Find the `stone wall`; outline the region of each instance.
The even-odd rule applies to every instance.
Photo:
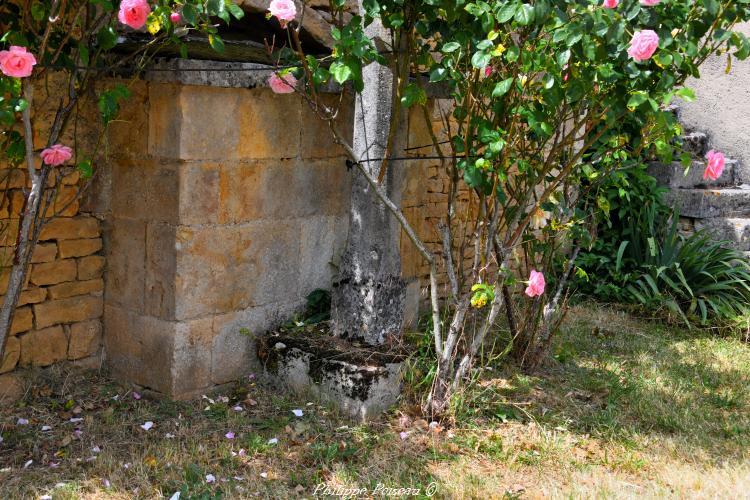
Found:
[[[43,231],[2,370],[29,365],[44,366],[60,360],[98,356],[103,337],[105,363],[116,378],[171,397],[188,398],[258,370],[253,338],[303,310],[306,295],[317,288],[330,288],[347,233],[351,171],[346,168],[345,155],[299,95],[276,95],[262,85],[266,78],[239,68],[236,75],[194,72],[159,73],[156,77],[129,83],[132,94],[107,135],[107,158],[96,161],[97,180],[80,203],[74,202]],[[408,219],[434,251],[441,249],[435,222],[444,214],[448,182],[435,159],[407,161],[407,182],[403,202]],[[409,284],[411,320],[416,320],[420,287],[426,299],[428,267],[404,234],[401,243],[403,275]],[[412,155],[433,155],[429,130],[420,113],[411,113],[408,146]],[[10,221],[18,214],[17,190],[24,182],[22,170],[13,170],[7,215]],[[339,120],[344,134],[352,134],[353,102],[344,100]],[[79,180],[75,173],[59,181],[61,201],[70,197]],[[437,106],[430,125],[441,139],[445,136]],[[328,97],[333,104],[340,96],[332,92]],[[211,62],[193,62],[207,67]]]
[[[104,281],[102,277],[104,264],[100,223],[97,219],[79,211],[79,203],[73,199],[77,189],[78,172],[69,172],[66,176],[59,172],[58,179],[48,183],[48,189],[56,192],[53,204],[47,212],[55,217],[42,229],[25,285],[23,289],[0,367],[0,373],[6,373],[18,367],[47,366],[62,360],[78,360],[98,357],[101,349]],[[22,188],[28,187],[25,170],[20,168],[0,170],[0,182],[4,186],[0,222],[0,261],[3,267],[0,277],[0,292],[5,293],[8,285],[9,270],[23,199]]]
[[[349,177],[342,154],[298,95],[275,95],[269,89],[226,88],[151,82],[137,84],[129,108],[112,132],[112,161],[98,198],[90,202],[106,220],[107,264],[105,307],[105,339],[107,363],[117,377],[174,397],[187,398],[256,370],[253,337],[303,309],[306,295],[316,288],[330,288],[337,255],[347,234]],[[351,104],[345,107],[342,119],[351,121]]]

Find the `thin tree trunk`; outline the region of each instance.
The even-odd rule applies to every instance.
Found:
[[[39,174],[36,173],[30,112],[32,101],[32,93],[31,84],[26,82],[24,86],[24,94],[28,105],[22,113],[26,154],[27,172],[32,185],[20,219],[13,261],[9,279],[8,286],[0,313],[0,360],[2,360],[7,339],[10,335],[15,310],[23,288],[34,243],[28,239],[33,226],[39,215],[39,211],[43,198],[43,192],[48,170],[44,167]]]

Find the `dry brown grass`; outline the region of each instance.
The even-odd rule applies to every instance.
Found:
[[[318,484],[341,488],[411,487],[423,490],[434,481],[439,498],[749,498],[750,494],[750,349],[743,343],[640,321],[604,307],[575,307],[555,350],[555,359],[539,376],[527,377],[498,362],[464,393],[450,425],[430,433],[425,422],[409,415],[411,406],[406,404],[378,422],[361,425],[348,421],[328,408],[244,381],[214,399],[180,403],[133,398],[132,393],[100,374],[57,368],[40,372],[36,387],[20,404],[0,410],[0,498],[160,498],[181,491],[184,498],[276,498],[311,497]],[[150,419],[156,426],[144,432],[139,426]],[[297,419],[290,410],[301,407],[306,415]],[[18,417],[29,419],[29,425],[17,425]],[[206,483],[206,474],[214,474],[216,483]],[[400,431],[409,432],[406,441],[399,438]],[[267,443],[274,436],[280,441],[275,446]],[[231,440],[224,435],[231,430],[237,435]]]

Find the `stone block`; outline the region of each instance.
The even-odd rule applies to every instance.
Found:
[[[17,305],[18,307],[29,304],[33,304],[42,302],[46,299],[47,295],[47,288],[34,287],[22,291]]]
[[[110,155],[119,158],[125,157],[134,158],[143,157],[148,151],[149,109],[149,95],[148,86],[143,80],[131,80],[127,83],[131,93],[126,105],[121,106],[116,120],[110,123],[107,132],[107,137]],[[156,121],[161,117],[154,117]]]
[[[145,255],[146,223],[138,220],[113,218],[107,251],[107,279],[106,296],[108,304],[119,305],[137,312],[144,312]]]
[[[93,217],[83,216],[72,218],[56,218],[46,223],[43,227],[40,233],[39,241],[91,238],[96,238],[100,236],[99,221]]]
[[[18,232],[18,219],[12,219],[8,220],[3,220],[3,229],[0,233],[0,247],[11,247],[15,246],[17,240]],[[12,248],[9,249],[3,248],[0,250],[7,251],[12,251]]]
[[[219,194],[220,194],[219,222],[223,224],[228,223],[246,222],[266,218],[284,218],[279,211],[284,205],[282,199],[289,199],[285,197],[278,196],[278,191],[272,191],[273,187],[278,188],[285,183],[289,186],[291,170],[288,162],[253,162],[249,163],[231,163],[223,165],[220,174]]]
[[[30,276],[30,282],[35,285],[50,285],[75,280],[77,272],[76,259],[65,259],[44,263],[35,264],[31,267]]]
[[[131,382],[165,394],[169,395],[172,387],[172,379],[171,370],[173,355],[175,327],[174,323],[136,313],[108,304],[105,309],[104,320],[104,346],[108,365],[114,378]]]
[[[13,314],[13,322],[10,327],[10,334],[13,335],[30,330],[34,327],[34,317],[31,310],[31,307],[18,307]]]
[[[702,230],[712,235],[714,239],[728,241],[736,249],[742,251],[750,251],[750,219],[744,218],[732,218],[716,217],[718,218],[700,219],[696,219],[694,223],[694,229],[699,231]]]
[[[232,114],[237,117],[231,124],[239,133],[237,140],[234,158],[243,159],[269,159],[294,158],[298,156],[300,149],[300,131],[299,127],[301,110],[305,105],[300,96],[293,94],[275,94],[268,88],[241,91],[242,97],[238,103],[238,108]],[[227,158],[226,152],[217,158]],[[228,88],[228,92],[238,92]],[[202,126],[196,131],[201,132]]]
[[[303,298],[316,288],[330,289],[332,285],[332,280],[344,248],[348,230],[348,215],[335,216],[318,216],[305,218],[300,220],[301,229],[300,238],[300,281],[296,291],[296,297]]]
[[[191,225],[209,224],[218,222],[220,207],[220,165],[208,162],[189,162],[181,165],[179,169],[179,218],[180,224]]]
[[[147,227],[146,243],[144,305],[146,314],[163,319],[174,319],[175,307],[175,292],[176,254],[175,250],[176,234],[175,226],[158,223],[149,223]]]
[[[69,330],[68,359],[74,360],[90,356],[98,352],[101,344],[102,330],[102,324],[100,319],[71,324]]]
[[[104,289],[104,283],[102,278],[82,281],[73,281],[52,286],[48,288],[49,296],[53,300],[81,295],[89,295],[87,294],[101,295]]]
[[[220,223],[231,223],[323,215],[338,215],[346,212],[349,206],[350,174],[345,168],[343,157],[329,160],[308,161],[300,160],[255,162],[224,165],[221,170],[220,191]],[[278,196],[285,192],[294,193],[294,196]]]
[[[212,347],[214,336],[214,332],[212,328],[213,317],[199,319],[180,322],[175,324],[174,349],[171,368],[172,383],[171,396],[177,399],[185,399],[195,395],[196,391],[204,390],[212,385],[211,378]]]
[[[19,217],[23,210],[25,202],[25,197],[22,191],[19,190],[9,191],[8,199],[6,201],[6,209],[7,209],[3,215],[3,218],[10,217],[15,218]]]
[[[21,343],[19,339],[13,335],[7,338],[5,349],[2,358],[0,361],[0,373],[6,373],[14,369],[18,363],[20,356]]]
[[[44,263],[53,261],[57,256],[57,244],[53,242],[48,243],[38,243],[35,247],[34,252],[32,256],[31,263]]]
[[[53,325],[64,323],[72,323],[99,318],[102,314],[103,302],[102,297],[88,296],[77,296],[69,298],[49,301],[39,304],[33,306],[37,329],[43,328]]]
[[[303,102],[301,108],[301,143],[300,158],[305,159],[314,159],[338,157],[344,157],[346,154],[343,148],[334,142],[334,137],[328,126]],[[354,101],[353,96],[347,94],[340,106],[335,123],[338,131],[343,135],[345,141],[350,145],[352,140],[354,119]],[[339,96],[323,96],[322,101],[324,105],[334,108],[338,106]]]
[[[212,351],[212,364],[211,379],[214,384],[221,384],[236,380],[249,373],[259,371],[260,367],[256,353],[256,338],[292,317],[294,313],[303,309],[305,301],[295,301],[282,304],[273,304],[261,307],[256,307],[221,315],[215,316],[213,325],[214,337]]]
[[[736,160],[727,160],[721,177],[714,181],[707,179],[703,179],[703,175],[706,165],[704,161],[693,161],[686,175],[685,170],[680,162],[673,162],[670,164],[665,164],[658,162],[650,162],[647,169],[647,173],[656,178],[659,185],[673,189],[703,187],[708,187],[713,188],[734,185],[736,180],[738,164]]]
[[[0,170],[0,185],[5,189],[17,189],[26,187],[26,171],[22,168],[4,168]]]
[[[193,160],[212,160],[235,159],[240,145],[240,136],[243,130],[252,135],[250,141],[254,143],[256,134],[262,135],[262,129],[270,127],[273,123],[270,119],[261,126],[250,129],[243,127],[239,122],[240,102],[248,98],[250,90],[189,86],[183,86],[180,91],[180,104],[182,113],[179,134],[179,158]]]
[[[77,170],[71,170],[70,173],[66,173],[61,180],[61,185],[75,185],[79,183],[80,177],[80,172]]]
[[[5,294],[7,290],[9,282],[11,267],[4,267],[0,269],[0,293]],[[22,290],[28,288],[29,281],[31,273],[27,272],[26,274],[24,286],[23,285]]]
[[[78,267],[78,273],[77,275],[79,280],[89,280],[101,277],[104,269],[105,261],[105,257],[93,255],[91,256],[84,257],[77,259]]]
[[[19,362],[21,366],[48,366],[58,361],[66,359],[67,353],[67,346],[68,340],[62,326],[53,326],[55,327],[46,328],[29,332],[20,337],[21,345],[20,361]]]
[[[293,220],[271,222],[256,222],[226,227],[182,228],[177,233],[177,269],[175,283],[176,305],[175,319],[181,320],[238,310],[274,302],[287,295],[299,285],[299,224]]]
[[[60,258],[82,257],[90,255],[95,253],[102,249],[102,238],[93,238],[91,239],[61,240],[59,243],[59,248]]]
[[[112,164],[112,181],[113,187],[111,197],[112,210],[116,215],[146,221],[155,221],[176,223],[178,219],[178,199],[179,177],[177,163],[166,161],[160,161],[148,159],[132,160],[122,159]]]
[[[163,158],[180,158],[180,132],[183,109],[180,102],[180,94],[182,87],[171,84],[150,84],[148,91],[148,151],[150,155]]]
[[[339,215],[349,213],[352,173],[346,169],[344,157],[332,158],[334,159],[313,161],[301,160],[295,163],[293,191],[295,195],[293,200],[286,200],[293,210],[290,215],[305,217],[316,215]]]
[[[697,218],[728,217],[732,218],[744,216],[750,212],[750,189],[734,188],[717,190],[705,189],[685,189],[671,190],[665,194],[665,201],[670,205],[674,204],[678,210],[681,216]]]
[[[78,198],[79,192],[79,188],[72,186],[60,186],[57,191],[53,205],[50,206],[47,211],[48,216],[71,217],[77,215],[79,208],[79,202]]]

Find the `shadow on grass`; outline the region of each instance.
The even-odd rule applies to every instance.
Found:
[[[617,312],[587,307],[584,312],[574,310],[555,347],[555,358],[533,378],[520,375],[506,367],[507,382],[498,392],[513,405],[523,401],[522,412],[512,411],[520,419],[531,419],[551,427],[563,426],[572,432],[590,435],[627,446],[667,439],[676,445],[674,451],[689,459],[697,452],[703,452],[718,462],[744,456],[750,443],[750,348],[739,340],[713,337],[698,330],[686,331],[624,317]]]

